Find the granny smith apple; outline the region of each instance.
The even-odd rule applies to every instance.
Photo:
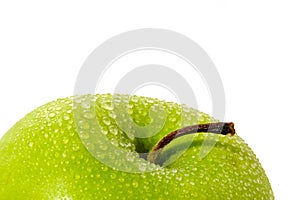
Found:
[[[59,99],[42,106],[29,113],[12,127],[3,137],[0,141],[0,199],[113,199],[275,199],[268,179],[264,170],[253,152],[243,140],[236,134],[232,123],[219,122],[210,116],[195,109],[174,103],[159,100],[154,98],[116,94],[105,94],[101,95],[85,95]]]

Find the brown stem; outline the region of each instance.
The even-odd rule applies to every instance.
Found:
[[[147,157],[147,160],[152,163],[156,163],[156,160],[160,153],[162,149],[172,141],[177,138],[186,135],[194,133],[204,132],[208,132],[213,133],[225,135],[232,136],[235,134],[234,124],[231,122],[227,123],[223,122],[217,122],[217,123],[197,124],[198,125],[189,126],[176,130],[170,133],[161,139],[152,149]]]

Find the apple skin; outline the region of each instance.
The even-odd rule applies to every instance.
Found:
[[[148,167],[155,170],[150,172],[132,173],[112,168],[97,159],[87,150],[78,133],[78,125],[74,116],[74,97],[56,100],[40,107],[31,112],[13,126],[3,137],[0,141],[0,199],[130,199],[274,199],[270,183],[261,165],[253,152],[243,140],[237,135],[231,137],[207,133],[198,133],[188,137],[182,137],[175,140],[164,149],[162,154],[168,164],[162,167],[149,163]],[[129,152],[142,151],[148,151],[164,136],[172,131],[185,126],[201,123],[216,122],[213,118],[192,108],[187,108],[177,104],[146,97],[104,94],[106,95],[88,95],[95,103],[96,118],[100,126],[106,130],[106,135],[117,147]],[[114,114],[115,109],[107,104],[112,98],[121,100],[130,97],[130,109],[117,110],[115,113],[128,112],[135,122],[143,127],[152,122],[149,113],[150,106],[161,105],[166,111],[167,117],[163,127],[156,135],[149,138],[132,139],[117,126]],[[200,157],[199,153],[206,143],[208,137],[212,136],[216,139],[215,144],[205,157]],[[182,154],[178,155],[187,141],[191,141],[190,145]],[[136,162],[147,163],[144,159],[140,158]],[[84,106],[76,109],[84,111]]]

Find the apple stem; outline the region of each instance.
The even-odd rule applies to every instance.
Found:
[[[223,122],[219,122],[215,123],[199,124],[196,125],[188,126],[174,131],[170,133],[164,137],[154,146],[150,152],[147,157],[147,159],[149,162],[157,164],[157,159],[162,149],[172,141],[177,138],[186,135],[194,133],[206,132],[220,134],[229,136],[233,136],[235,134],[234,123],[230,122],[229,123]]]

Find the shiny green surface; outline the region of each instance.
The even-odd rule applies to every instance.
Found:
[[[0,141],[0,199],[122,199],[274,199],[271,187],[263,169],[253,152],[241,138],[236,135],[232,137],[206,133],[199,133],[188,136],[184,136],[173,141],[163,150],[164,166],[162,167],[152,164],[139,157],[136,152],[145,153],[165,135],[172,131],[185,126],[200,123],[207,123],[216,120],[203,113],[177,104],[144,97],[131,97],[124,95],[97,95],[93,96],[83,96],[73,108],[73,98],[59,99],[38,108],[27,115],[12,127]],[[109,145],[92,146],[96,157],[89,152],[80,138],[89,138],[88,133],[94,131],[94,127],[85,122],[93,118],[97,120],[100,132],[117,148],[125,152],[127,156],[115,160],[116,168],[124,166],[124,171],[114,169],[100,162],[101,158],[111,154]],[[152,116],[159,118],[165,116],[166,118],[158,134],[149,138],[136,138],[132,135],[124,133],[119,126],[127,125],[128,121],[121,113],[129,113],[136,125],[127,130],[140,132],[139,126],[146,126],[156,121],[149,116],[149,109],[154,105]],[[137,163],[141,173],[129,173],[125,162],[133,161]],[[112,99],[121,102],[125,99],[129,99],[128,107],[114,106]],[[96,103],[94,107],[95,113],[91,112],[90,107],[85,103],[86,97]],[[145,135],[149,134],[156,126],[144,130]],[[74,117],[74,112],[83,113]],[[159,115],[155,115],[155,109],[159,111]],[[160,114],[161,107],[165,113]]]

